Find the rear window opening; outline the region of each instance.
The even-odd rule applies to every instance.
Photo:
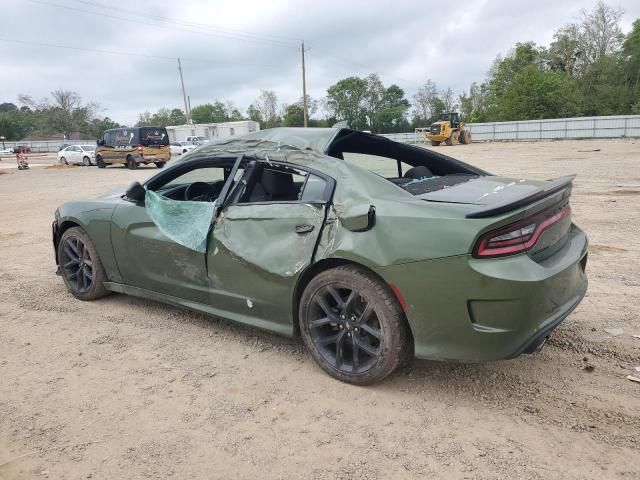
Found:
[[[438,190],[469,181],[488,173],[447,156],[427,149],[391,141],[383,137],[372,135],[364,135],[359,132],[343,131],[338,136],[331,144],[327,153],[331,156],[350,162],[381,176],[413,195],[418,195]]]

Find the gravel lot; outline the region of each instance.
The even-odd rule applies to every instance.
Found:
[[[189,312],[119,294],[86,304],[73,299],[54,272],[50,227],[56,205],[67,200],[94,196],[157,172],[155,167],[138,169],[81,167],[49,169],[41,166],[22,173],[0,161],[0,334],[0,479],[163,478],[446,478],[640,479],[640,384],[626,379],[640,361],[640,323],[640,141],[603,140],[532,143],[472,144],[439,149],[492,172],[515,177],[547,178],[578,172],[572,202],[575,221],[590,235],[589,293],[577,310],[563,323],[542,352],[509,361],[474,365],[418,361],[375,387],[359,388],[333,381],[316,366],[299,343]]]

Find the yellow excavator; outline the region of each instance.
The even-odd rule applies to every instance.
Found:
[[[434,122],[428,130],[422,131],[425,138],[430,141],[432,146],[437,146],[444,142],[448,145],[467,144],[471,144],[471,132],[465,128],[464,122],[460,122],[459,113],[453,112],[440,114],[438,121]]]

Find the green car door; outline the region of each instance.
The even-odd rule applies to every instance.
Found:
[[[317,243],[325,218],[325,213],[333,191],[334,180],[304,170],[259,164],[254,169],[248,169],[242,181],[247,187],[218,213],[207,252],[208,272],[211,290],[210,301],[214,307],[238,314],[236,320],[259,327],[268,328],[290,335],[292,331],[292,293],[300,273],[311,264]]]
[[[112,218],[111,237],[118,267],[125,284],[201,303],[208,303],[208,281],[204,254],[182,245],[169,238],[161,232],[145,210],[145,206],[125,201],[116,208]]]
[[[116,207],[112,219],[111,236],[118,267],[125,284],[208,305],[210,299],[206,260],[206,239],[214,217],[215,205],[212,198],[202,198],[203,192],[196,192],[198,186],[210,189],[212,193],[228,189],[231,182],[229,161],[212,160],[195,162],[167,171],[151,180],[146,186],[148,192],[144,202],[135,202],[124,200]],[[202,248],[197,248],[188,242],[194,237],[194,226],[199,226]],[[152,213],[152,200],[159,204]],[[239,165],[240,159],[231,161],[231,165]],[[188,198],[192,190],[197,199]],[[151,214],[160,215],[154,220]]]

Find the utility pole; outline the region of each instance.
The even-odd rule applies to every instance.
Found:
[[[183,97],[185,108],[185,112],[187,124],[191,124],[191,118],[189,106],[187,100],[184,83],[181,65],[180,59],[178,57],[178,68],[180,76],[182,92],[183,93]]]
[[[303,40],[301,45],[302,65],[302,74],[303,96],[303,124],[306,129],[308,126],[308,110],[306,88],[306,83],[305,60],[305,51],[304,42]]]

